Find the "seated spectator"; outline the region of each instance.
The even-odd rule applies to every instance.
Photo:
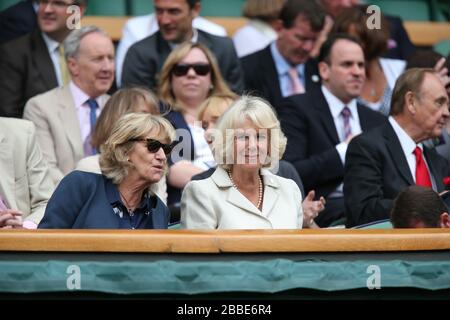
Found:
[[[249,20],[245,26],[237,30],[233,36],[233,40],[238,56],[242,57],[263,49],[273,41],[277,39],[277,29],[279,29],[279,22],[278,17],[285,1],[286,0],[247,0],[242,10],[243,16],[249,19]]]
[[[278,35],[277,39],[264,48],[241,58],[242,67],[244,71],[245,83],[245,89],[254,94],[264,98],[279,112],[280,105],[285,97],[320,89],[320,80],[316,61],[310,57],[310,53],[324,24],[325,13],[319,5],[310,0],[286,0],[280,13]]]
[[[36,141],[35,126],[30,122],[25,120],[0,117],[0,228],[6,227],[35,229],[43,216],[46,205],[55,187],[50,177],[48,166],[43,157]]]
[[[390,218],[394,228],[450,228],[450,218],[448,212],[448,208],[439,194],[432,190],[432,189],[420,186],[410,186],[398,194],[394,202]]]
[[[393,201],[398,194],[410,185],[419,185],[431,188],[437,192],[442,192],[445,188],[443,178],[450,176],[450,163],[434,150],[424,146],[423,141],[440,136],[443,129],[450,116],[449,107],[449,98],[443,85],[433,69],[414,68],[405,71],[398,79],[395,86],[392,101],[391,114],[387,123],[359,135],[350,142],[346,155],[344,182],[344,193],[347,218],[346,226],[351,227],[388,218],[393,205]]]
[[[203,180],[193,181],[187,184],[183,193],[181,204],[181,228],[196,229],[287,229],[302,228],[303,221],[302,198],[300,190],[294,181],[274,175],[266,168],[277,165],[285,149],[286,139],[280,129],[279,122],[271,106],[265,101],[259,98],[246,96],[237,100],[222,116],[214,136],[213,149],[218,167],[211,177]]]
[[[113,94],[106,104],[96,123],[92,139],[92,144],[95,149],[101,152],[102,146],[111,135],[112,130],[120,117],[127,113],[136,112],[149,113],[155,115],[159,115],[159,109],[158,100],[154,94],[146,89],[137,87],[122,89]],[[77,164],[76,170],[98,173],[101,173],[99,162],[99,153],[82,159]],[[165,175],[156,183],[151,185],[150,189],[165,203],[167,202],[167,193],[166,180]]]
[[[72,79],[68,85],[54,89],[34,97],[27,102],[24,113],[24,118],[30,120],[36,125],[38,142],[45,158],[49,165],[52,178],[56,184],[68,173],[74,169],[78,161],[84,157],[95,153],[91,143],[92,130],[94,129],[96,120],[109,97],[106,93],[111,87],[114,77],[114,48],[111,38],[102,30],[94,26],[86,26],[72,32],[64,42],[67,63]]]
[[[366,14],[364,7],[351,7],[342,11],[335,21],[333,32],[337,32],[350,34],[360,41],[364,52],[366,64],[366,79],[359,98],[359,102],[368,107],[385,115],[389,115],[391,97],[393,88],[398,77],[404,70],[406,63],[402,60],[383,58],[382,56],[387,50],[388,46],[389,32],[388,23],[384,16],[381,16],[381,28],[368,29],[367,24],[370,16]]]
[[[173,147],[174,132],[172,127],[168,121],[161,117],[148,114],[131,113],[123,116],[116,124],[111,135],[103,145],[100,157],[100,166],[102,174],[78,171],[74,171],[65,177],[60,183],[49,201],[44,217],[38,228],[108,229],[167,229],[169,220],[169,210],[158,197],[150,192],[151,185],[158,182],[162,177],[166,168],[166,160]]]
[[[153,34],[159,30],[159,29],[155,12],[148,15],[140,16],[129,18],[122,30],[122,36],[117,46],[116,59],[116,83],[119,88],[121,85],[122,69],[125,56],[130,46],[139,41]],[[227,36],[226,30],[223,27],[208,20],[202,17],[198,16],[192,20],[192,27],[218,36]]]
[[[198,16],[201,9],[201,5],[200,0],[154,0],[154,9],[158,23],[159,29],[157,32],[133,44],[128,50],[125,57],[122,73],[122,86],[140,85],[151,89],[155,89],[157,85],[157,80],[160,76],[161,71],[166,59],[173,49],[185,42],[201,43],[214,53],[215,56],[220,63],[220,69],[229,86],[236,92],[241,92],[243,89],[243,76],[240,63],[231,39],[214,35],[192,27],[192,22],[194,18]]]
[[[450,84],[449,79],[450,61],[445,59],[442,55],[431,50],[417,50],[408,61],[406,69],[415,68],[433,68],[446,88],[447,92],[450,98]],[[432,148],[434,147],[438,153],[450,161],[450,121],[447,120],[445,128],[443,128],[441,136],[430,140],[424,141],[424,144],[428,147]]]
[[[294,166],[288,162],[280,159],[278,168],[272,168],[271,172],[278,175],[278,176],[293,180],[299,188],[304,199],[302,203],[304,213],[303,228],[318,228],[317,224],[314,222],[314,218],[324,209],[325,203],[325,199],[321,196],[319,200],[314,201],[315,191],[310,191],[305,199],[304,196],[304,189],[303,184]],[[202,126],[205,131],[205,138],[211,149],[212,147],[214,130],[216,129],[216,123],[220,120],[220,116],[226,111],[237,97],[233,96],[210,96],[201,106],[199,112],[198,119],[202,122]],[[208,178],[215,172],[216,167],[214,167],[192,177],[192,180],[200,180]]]
[[[215,165],[214,159],[204,137],[204,131],[199,124],[195,123],[199,106],[210,95],[220,94],[233,95],[232,91],[228,87],[223,79],[215,59],[210,51],[203,45],[199,43],[186,43],[176,48],[168,57],[162,70],[159,85],[159,98],[173,110],[167,114],[167,118],[177,130],[177,139],[182,140],[179,146],[183,154],[174,153],[170,160],[170,168],[168,178],[168,204],[174,204],[180,201],[181,195],[181,190],[194,174],[197,174]]]
[[[79,6],[80,19],[86,10],[87,0],[41,0],[38,7],[37,20],[39,28],[35,28],[32,32],[4,44],[0,46],[0,102],[0,116],[22,118],[25,105],[28,100],[37,95],[48,91],[56,87],[65,85],[71,80],[64,58],[63,42],[73,29],[68,22],[71,21],[70,16],[74,13],[67,8],[71,5]]]

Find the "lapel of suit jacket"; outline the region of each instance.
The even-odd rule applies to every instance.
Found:
[[[306,92],[311,92],[311,90],[320,90],[320,77],[318,71],[318,65],[316,59],[312,58],[308,59],[305,63],[304,75],[305,87]]]
[[[13,145],[1,131],[0,133],[0,171],[1,175],[0,182],[0,192],[3,198],[9,207],[10,208],[17,208],[17,205],[15,201],[15,196],[14,192],[15,188],[15,170],[13,158],[11,155],[13,154]],[[23,158],[18,160],[24,160]]]
[[[262,70],[261,70],[260,74],[263,75],[265,90],[265,92],[273,95],[272,99],[273,99],[274,108],[276,109],[278,108],[278,104],[283,98],[280,86],[279,76],[275,64],[275,62],[270,49],[270,45],[263,49],[263,54],[260,65]]]
[[[401,175],[410,185],[414,185],[415,183],[413,178],[406,158],[402,148],[399,140],[393,128],[388,121],[382,128],[386,146],[390,154],[393,161]]]
[[[218,187],[224,191],[222,192],[227,192],[226,200],[235,206],[258,216],[261,216],[261,212],[243,195],[235,188],[234,188],[232,183],[229,177],[227,172],[219,166],[211,177]]]
[[[336,145],[340,142],[336,127],[334,121],[334,120],[327,102],[321,90],[317,90],[317,92],[311,92],[307,94],[311,97],[311,101],[317,113],[325,131],[334,145]]]
[[[445,185],[444,187],[443,180],[442,171],[438,170],[438,166],[439,160],[438,158],[439,156],[436,151],[429,148],[423,145],[424,149],[424,153],[427,163],[432,175],[434,178],[436,184],[437,192],[440,192],[445,190]]]
[[[157,74],[159,75],[164,64],[168,56],[171,52],[172,50],[169,44],[162,36],[160,31],[159,30],[156,34],[156,40],[157,46],[156,50],[158,55],[159,60],[157,64]]]
[[[74,99],[71,93],[69,86],[67,85],[57,91],[58,111],[58,117],[63,125],[64,131],[69,142],[74,152],[75,158],[83,158],[84,154],[83,146],[83,142],[81,139],[81,131],[79,122],[78,117],[74,103]]]
[[[357,107],[360,125],[363,132],[368,130],[376,126],[377,126],[377,122],[375,120],[371,115],[371,110],[364,106],[358,103],[357,102]]]
[[[51,59],[46,45],[38,29],[31,34],[32,50],[31,54],[34,65],[38,70],[47,88],[53,88],[58,85],[56,74],[53,63]]]
[[[272,173],[266,169],[262,169],[261,174],[264,180],[264,194],[262,211],[262,215],[268,218],[273,211],[280,195],[279,184]]]

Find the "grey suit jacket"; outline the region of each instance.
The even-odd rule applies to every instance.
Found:
[[[47,164],[43,158],[40,150],[36,141],[35,127],[31,122],[20,119],[4,118],[0,118],[0,193],[9,208],[17,209],[23,212],[23,220],[31,220],[38,225],[43,216],[48,200],[51,196],[55,187],[50,175]]]
[[[303,221],[302,200],[300,190],[293,180],[282,178],[271,173],[267,170],[261,170],[264,186],[263,206],[261,211],[234,187],[226,171],[219,167],[212,176],[207,179],[189,182],[184,189],[181,202],[181,227],[191,229],[301,229]]]
[[[58,86],[56,73],[45,43],[39,29],[31,33],[0,46],[0,116],[13,117],[21,118],[27,100],[38,94],[43,93]]]
[[[122,75],[122,86],[140,85],[154,90],[157,85],[158,76],[169,53],[170,55],[171,49],[168,42],[162,38],[160,31],[132,45],[128,50],[124,61]],[[215,56],[219,66],[222,75],[232,90],[239,93],[243,90],[244,84],[242,69],[231,39],[217,36],[198,30],[198,42],[203,44],[209,48]]]
[[[60,88],[56,88],[33,98],[28,101],[25,107],[24,118],[30,120],[36,125],[37,133],[37,138],[45,159],[49,164],[52,179],[57,183],[67,174],[75,168],[79,160],[84,157],[83,142],[81,138],[81,130],[72,95],[69,86]],[[109,97],[107,94],[101,96],[100,108],[104,105]]]

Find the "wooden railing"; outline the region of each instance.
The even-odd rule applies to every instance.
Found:
[[[424,229],[382,230],[378,229],[366,230],[324,229],[320,230],[229,230],[225,231],[167,230],[36,230],[0,230],[0,252],[123,252],[172,253],[232,253],[265,252],[356,252],[442,250],[450,250],[450,231],[443,229]]]
[[[413,43],[418,46],[431,46],[442,40],[450,39],[450,23],[423,22],[407,21],[404,24],[407,31]],[[95,16],[85,16],[82,21],[82,25],[96,25],[106,30],[113,40],[118,41],[122,35],[122,29],[129,17],[117,17]],[[230,18],[216,17],[206,17],[210,20],[223,26],[227,31],[228,35],[232,36],[240,27],[244,26],[247,20],[244,18],[228,17]]]

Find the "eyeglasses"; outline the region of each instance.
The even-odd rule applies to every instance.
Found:
[[[178,77],[185,76],[188,72],[190,68],[193,68],[196,74],[200,76],[204,76],[210,73],[212,67],[208,64],[178,64],[174,66],[172,70],[172,74]]]
[[[157,140],[153,139],[133,139],[130,141],[142,141],[146,142],[146,146],[147,148],[150,153],[155,153],[159,151],[162,148],[165,154],[165,155],[169,155],[172,151],[175,146],[176,146],[177,142],[173,142],[170,144],[164,144]]]
[[[71,5],[77,4],[77,1],[72,1],[71,3],[67,3],[62,0],[57,0],[53,1],[47,0],[39,0],[38,3],[45,6],[50,5],[54,6],[54,7],[59,9],[63,9]]]

